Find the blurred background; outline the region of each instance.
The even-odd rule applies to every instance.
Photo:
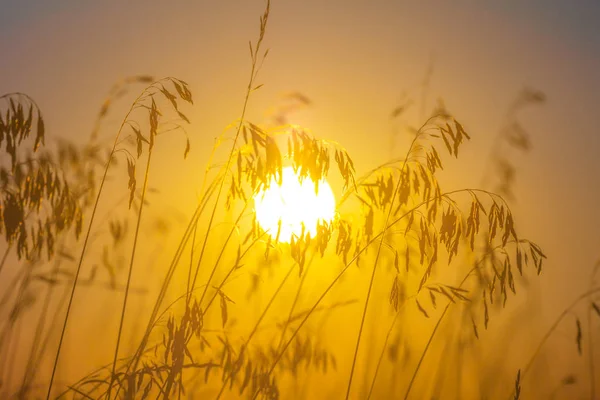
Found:
[[[248,120],[268,121],[291,101],[290,93],[300,93],[311,102],[287,116],[289,122],[309,128],[315,136],[336,140],[353,156],[358,175],[392,157],[404,156],[410,138],[401,131],[399,119],[390,117],[395,109],[403,106],[402,120],[417,127],[441,99],[473,138],[462,149],[458,160],[447,160],[441,180],[446,189],[484,186],[483,175],[510,107],[524,87],[544,92],[547,101],[519,112],[519,121],[529,134],[532,150],[510,155],[516,169],[511,203],[519,233],[540,244],[548,258],[541,276],[529,279],[527,289],[518,293],[514,303],[534,312],[518,323],[532,343],[537,343],[562,310],[589,287],[593,265],[600,257],[600,129],[597,121],[600,108],[600,5],[596,0],[465,1],[273,1],[264,47],[270,49],[257,81],[265,85],[251,96]],[[43,111],[49,138],[65,138],[82,142],[88,139],[100,106],[114,83],[130,75],[175,76],[189,83],[196,103],[189,111],[191,150],[188,160],[182,160],[184,139],[163,144],[151,186],[161,188],[154,203],[169,205],[176,229],[181,229],[194,207],[210,149],[222,129],[239,116],[251,66],[247,41],[254,40],[264,2],[247,0],[162,2],[152,1],[0,0],[0,93],[19,91],[31,95]],[[585,370],[574,346],[574,321],[560,327],[546,348],[547,376],[558,382],[570,371]],[[73,318],[106,311],[106,306],[85,304],[94,295],[81,290]],[[111,111],[103,132],[109,139],[126,109],[117,106]],[[529,359],[531,350],[510,354],[515,370]],[[583,384],[560,395],[586,398],[587,387]],[[95,362],[80,362],[61,367],[91,369]],[[63,357],[82,352],[81,346],[71,344]],[[0,289],[8,282],[0,278]]]

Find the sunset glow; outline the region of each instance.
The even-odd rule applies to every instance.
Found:
[[[314,237],[317,230],[317,225],[320,220],[330,222],[335,216],[335,198],[330,186],[326,180],[319,182],[318,195],[315,191],[315,184],[307,177],[300,183],[297,175],[291,167],[285,167],[282,172],[282,183],[280,187],[273,179],[269,188],[256,194],[254,198],[256,217],[260,226],[275,239],[279,228],[279,221],[281,221],[281,229],[279,235],[279,242],[290,242],[293,235],[301,235],[303,223],[306,231]]]

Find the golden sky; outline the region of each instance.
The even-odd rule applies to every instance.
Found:
[[[339,140],[355,158],[359,173],[383,161],[393,154],[403,154],[404,142],[399,141],[394,149],[389,148],[390,111],[410,97],[418,104],[422,82],[430,63],[433,67],[427,102],[430,108],[437,97],[443,97],[449,110],[462,122],[473,138],[457,161],[450,159],[447,186],[478,186],[483,165],[509,104],[525,85],[544,91],[548,100],[544,106],[526,110],[520,118],[532,136],[533,152],[514,156],[518,171],[514,209],[522,234],[541,244],[549,258],[539,284],[543,315],[550,320],[587,285],[592,265],[600,256],[600,129],[597,122],[600,100],[600,8],[592,1],[504,2],[498,6],[495,1],[274,1],[265,41],[270,50],[258,80],[265,84],[251,100],[250,119],[261,122],[269,108],[279,102],[281,93],[297,90],[313,100],[313,107],[294,115],[294,122],[311,129],[315,135]],[[100,105],[113,82],[130,75],[176,76],[190,83],[196,102],[190,113],[192,121],[192,153],[185,166],[198,165],[198,176],[171,176],[166,162],[157,177],[157,186],[169,185],[194,202],[195,189],[189,182],[198,182],[215,135],[239,115],[249,71],[248,40],[254,40],[264,2],[251,0],[200,1],[116,1],[2,0],[0,4],[0,93],[22,91],[34,97],[43,110],[49,135],[76,139],[87,138]],[[184,142],[173,144],[174,158],[180,158]],[[109,121],[115,124],[120,118],[118,109]]]

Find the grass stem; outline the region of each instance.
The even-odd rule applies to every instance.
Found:
[[[114,381],[116,366],[122,333],[126,310],[130,286],[136,250],[138,241],[139,233],[142,217],[142,213],[144,206],[145,197],[147,190],[151,160],[153,152],[152,146],[149,147],[147,162],[144,177],[144,182],[142,190],[140,204],[137,219],[129,267],[122,309],[120,317],[119,328],[117,336],[117,340],[115,348],[109,386],[107,392],[107,399],[110,399],[111,391]]]
[[[107,161],[92,210],[88,227],[83,244],[75,274],[63,324],[50,378],[46,399],[49,400],[51,396],[54,379],[64,339],[78,281],[91,231],[95,216],[107,177],[109,168],[116,151],[118,141],[125,126],[139,99],[153,85],[149,85],[132,104],[124,118],[115,137],[113,145]]]

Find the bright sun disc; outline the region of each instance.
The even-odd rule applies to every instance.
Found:
[[[314,182],[309,178],[305,178],[300,184],[298,176],[290,166],[282,169],[282,186],[278,185],[274,178],[271,182],[268,189],[258,192],[254,197],[256,218],[261,228],[269,233],[275,239],[279,228],[279,223],[281,219],[281,229],[279,235],[279,242],[290,242],[293,235],[300,236],[303,222],[305,229],[305,233],[309,232],[312,238],[316,235],[318,222],[321,220],[328,223],[333,220],[335,213],[335,198],[330,186],[326,180],[319,181],[318,194],[315,193]]]

